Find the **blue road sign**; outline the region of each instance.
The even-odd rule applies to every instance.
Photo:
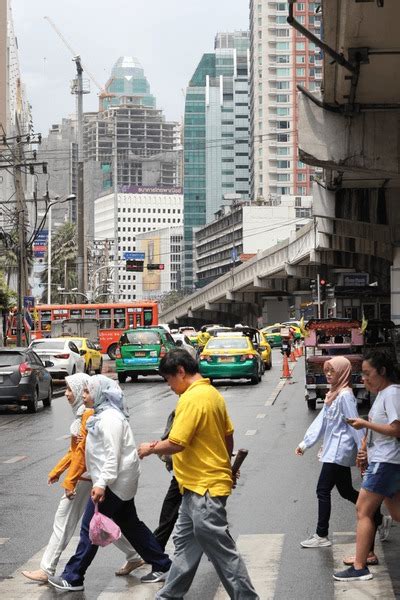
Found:
[[[144,261],[145,259],[145,253],[143,252],[123,252],[123,259],[126,260],[135,260]]]

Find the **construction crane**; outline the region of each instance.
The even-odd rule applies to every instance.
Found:
[[[75,62],[78,60],[81,66],[90,79],[96,86],[99,90],[101,95],[105,91],[103,86],[99,83],[93,75],[82,62],[78,54],[70,45],[61,32],[50,17],[46,16],[43,18],[48,21],[49,24],[60,38],[71,53]]]

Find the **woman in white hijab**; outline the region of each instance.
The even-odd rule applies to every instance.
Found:
[[[49,583],[59,589],[71,591],[80,591],[84,589],[84,579],[86,571],[97,553],[98,547],[90,542],[89,527],[97,502],[99,511],[116,522],[124,535],[144,560],[152,566],[152,572],[141,578],[142,582],[163,581],[170,566],[171,562],[147,526],[138,518],[134,501],[140,472],[138,456],[132,431],[127,419],[127,414],[122,391],[116,382],[102,375],[91,377],[83,394],[86,407],[94,408],[94,416],[87,420],[86,464],[93,483],[91,498],[87,504],[82,522],[79,543],[74,556],[68,562],[61,576],[48,577]]]
[[[85,432],[85,422],[94,412],[87,410],[83,402],[83,390],[91,378],[85,373],[77,373],[66,377],[66,390],[65,394],[73,412],[74,420],[70,427],[71,438],[70,447],[67,453],[52,470],[48,476],[48,483],[52,484],[58,481],[63,472],[67,471],[62,485],[64,492],[55,515],[52,534],[40,563],[40,569],[33,571],[22,571],[23,575],[29,579],[41,583],[48,582],[48,575],[54,575],[60,557],[73,535],[77,525],[82,516],[89,497],[92,485],[89,474],[84,473],[84,458]],[[143,562],[125,538],[121,538],[116,545],[127,555],[128,565],[142,566]]]

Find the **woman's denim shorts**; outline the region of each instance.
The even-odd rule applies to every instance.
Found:
[[[391,499],[400,489],[400,464],[388,463],[371,462],[368,466],[363,478],[362,487],[363,488],[371,492],[382,495]]]

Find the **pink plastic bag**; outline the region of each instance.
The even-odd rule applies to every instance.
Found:
[[[96,502],[95,507],[95,512],[90,522],[89,531],[89,537],[92,543],[99,546],[105,546],[117,540],[121,537],[121,531],[118,525],[112,520],[100,512],[98,510],[98,505]]]

